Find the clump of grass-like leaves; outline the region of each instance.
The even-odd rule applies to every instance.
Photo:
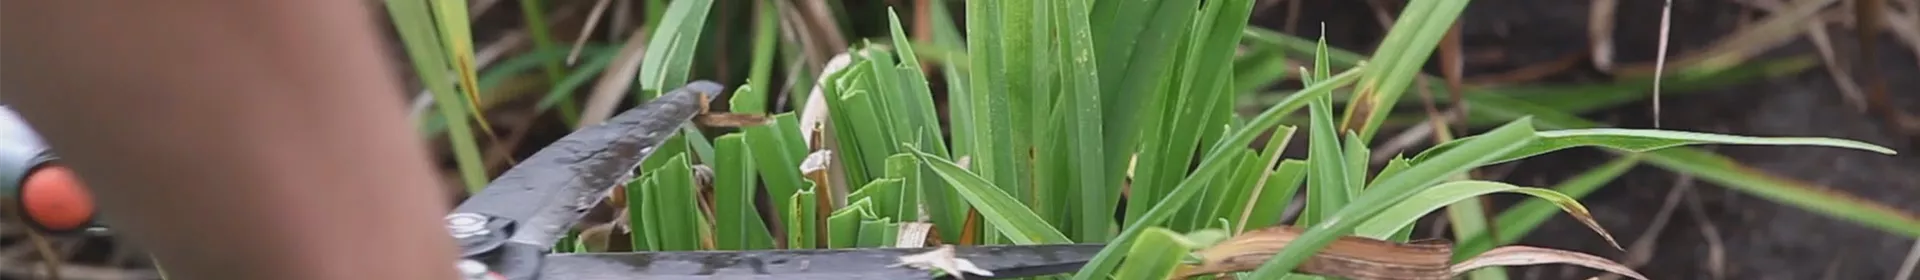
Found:
[[[632,250],[734,250],[916,246],[899,240],[928,240],[951,245],[1105,243],[1109,246],[1073,279],[1156,279],[1238,272],[1253,280],[1305,274],[1341,276],[1301,265],[1337,242],[1419,247],[1410,237],[1414,220],[1442,207],[1491,193],[1521,193],[1540,199],[1506,211],[1493,221],[1455,221],[1473,224],[1497,223],[1500,233],[1456,226],[1457,245],[1446,246],[1436,273],[1456,273],[1486,266],[1526,264],[1477,262],[1475,256],[1552,252],[1500,246],[1558,211],[1580,220],[1613,242],[1575,200],[1641,160],[1897,232],[1920,235],[1911,217],[1801,194],[1798,188],[1746,173],[1706,153],[1675,147],[1700,144],[1818,145],[1894,153],[1879,146],[1838,139],[1749,137],[1660,130],[1599,129],[1567,114],[1593,104],[1468,93],[1476,118],[1466,122],[1494,128],[1435,146],[1412,157],[1397,155],[1374,171],[1368,146],[1468,0],[1411,1],[1380,48],[1365,58],[1246,26],[1255,1],[965,1],[966,26],[955,26],[943,4],[930,8],[931,41],[914,42],[895,13],[886,13],[889,38],[858,42],[846,50],[844,67],[822,74],[812,95],[795,97],[794,111],[772,113],[771,122],[709,137],[689,128],[658,150],[624,191]],[[667,3],[636,74],[641,99],[688,81],[713,0],[684,0]],[[1574,147],[1602,147],[1630,155],[1554,189],[1467,179],[1467,170]],[[770,32],[755,32],[750,86],[737,87],[727,104],[737,112],[772,112],[766,97],[778,90],[766,82],[773,60]],[[1241,94],[1292,75],[1306,84],[1249,119],[1233,113]],[[462,119],[451,81],[428,78],[446,120]],[[462,57],[409,47],[417,65],[445,65]],[[949,126],[943,127],[930,79],[945,79]],[[1312,70],[1274,67],[1290,53],[1310,55]],[[1280,215],[1304,188],[1304,213],[1287,225]],[[1308,158],[1284,158],[1281,153],[1303,130]],[[1571,253],[1550,259],[1632,274]],[[553,92],[570,92],[591,70],[566,74]],[[604,65],[612,50],[589,50],[589,65]],[[770,27],[783,13],[759,12],[753,20]],[[1390,263],[1432,256],[1388,256],[1361,259]],[[567,250],[593,250],[591,238],[577,238]],[[450,134],[467,135],[464,121],[446,121]],[[423,77],[445,77],[443,68],[418,66]],[[770,200],[772,217],[745,206]],[[1253,258],[1253,263],[1222,264],[1227,256]],[[1675,77],[1668,88],[1688,86],[1690,77]],[[937,48],[944,54],[924,57],[916,48]],[[703,168],[712,170],[710,184],[699,179]],[[413,37],[432,33],[410,24]],[[915,225],[931,226],[932,231],[902,231]],[[410,46],[439,43],[412,39]],[[1253,55],[1235,54],[1245,45]]]

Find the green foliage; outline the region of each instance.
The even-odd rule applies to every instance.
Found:
[[[956,25],[948,5],[937,5],[911,30],[895,12],[835,10],[838,31],[863,30],[849,25],[886,26],[849,39],[845,69],[813,75],[789,66],[804,50],[784,35],[790,5],[754,0],[754,10],[717,8],[712,0],[645,1],[646,53],[636,74],[638,101],[704,77],[711,56],[745,57],[745,78],[726,101],[733,112],[769,115],[767,124],[705,131],[688,127],[660,147],[626,187],[633,250],[729,250],[890,247],[903,237],[902,224],[931,223],[940,242],[966,244],[1108,243],[1073,279],[1161,279],[1190,261],[1189,251],[1247,230],[1289,224],[1308,230],[1246,278],[1304,277],[1291,272],[1311,255],[1342,235],[1405,241],[1417,219],[1443,207],[1454,207],[1460,254],[1469,256],[1516,239],[1558,212],[1586,218],[1578,199],[1643,161],[1751,193],[1902,234],[1920,236],[1920,222],[1891,209],[1805,188],[1805,184],[1753,172],[1725,158],[1683,146],[1713,144],[1830,146],[1892,154],[1892,150],[1856,141],[1818,138],[1732,136],[1692,132],[1600,128],[1573,115],[1638,100],[1646,80],[1571,87],[1478,88],[1463,94],[1471,112],[1466,124],[1493,129],[1374,166],[1368,144],[1379,129],[1400,120],[1389,116],[1468,0],[1412,1],[1370,58],[1246,25],[1256,1],[964,1],[966,25]],[[437,117],[422,118],[423,131],[449,133],[467,184],[485,182],[469,124],[479,91],[535,69],[550,82],[535,106],[568,114],[575,90],[613,65],[618,46],[588,45],[583,62],[569,69],[553,63],[561,54],[545,32],[536,32],[535,50],[485,70],[451,76],[478,82],[459,83],[444,74],[472,57],[466,26],[413,2],[388,1],[415,67],[438,102]],[[1575,147],[1603,147],[1627,156],[1553,188],[1531,188],[1466,178],[1471,169]],[[1792,61],[1679,73],[1665,81],[1667,88],[1702,88],[1805,69],[1810,63]],[[1464,218],[1484,210],[1467,200],[1503,191],[1541,198],[1501,212],[1498,219]],[[816,86],[826,109],[823,127],[803,127],[804,101]],[[1282,95],[1253,94],[1295,72],[1305,87]],[[1283,157],[1298,129],[1305,129],[1307,158]],[[823,148],[827,170],[804,174],[800,165]],[[1290,224],[1281,215],[1304,189],[1304,213]],[[1250,119],[1234,114],[1238,102],[1265,108]],[[711,186],[699,185],[696,165],[713,169]],[[701,208],[701,187],[712,187],[712,214]],[[713,38],[724,38],[746,47],[717,44]],[[750,206],[764,200],[770,216]],[[1311,68],[1285,69],[1295,60]]]

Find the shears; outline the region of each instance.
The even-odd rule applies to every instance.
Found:
[[[106,228],[99,221],[91,194],[75,173],[61,162],[30,125],[9,107],[0,104],[0,205],[33,230],[50,234],[65,235],[86,232],[101,233]]]
[[[598,124],[579,129],[539,151],[493,180],[486,188],[459,204],[446,218],[446,225],[463,250],[459,266],[469,279],[531,280],[536,279],[575,279],[598,280],[633,279],[936,279],[936,273],[901,264],[901,257],[925,253],[937,248],[870,248],[787,250],[593,253],[551,253],[550,248],[612,188],[632,180],[635,168],[667,139],[704,110],[707,97],[722,92],[722,85],[708,81],[695,81]],[[1037,276],[1072,272],[1080,268],[1102,249],[1102,244],[1064,244],[1054,245],[956,247],[952,254],[993,275],[941,275],[942,278],[988,279]]]

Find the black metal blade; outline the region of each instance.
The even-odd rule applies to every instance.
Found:
[[[611,280],[639,279],[656,280],[725,279],[834,280],[843,279],[934,279],[934,272],[898,265],[899,257],[932,251],[936,248],[873,248],[867,249],[734,251],[604,253],[560,254],[549,255],[541,273],[543,279]],[[982,269],[993,272],[995,276],[965,275],[965,279],[998,279],[1070,273],[1079,269],[1101,250],[1104,244],[1062,244],[1052,245],[955,247],[955,257],[969,260]]]
[[[612,187],[630,181],[635,169],[661,143],[676,133],[678,128],[699,113],[701,107],[699,93],[716,94],[723,90],[722,85],[705,81],[696,81],[616,116],[601,124],[588,126],[570,134],[537,152],[490,183],[487,188],[467,199],[455,209],[454,213],[477,213],[510,219],[518,223],[511,236],[511,242],[543,247],[552,245]]]

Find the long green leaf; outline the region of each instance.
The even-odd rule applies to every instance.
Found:
[[[1239,229],[1271,227],[1280,223],[1285,210],[1295,196],[1306,176],[1308,165],[1305,161],[1290,159],[1281,162],[1275,170],[1268,175],[1264,186],[1257,195],[1248,197],[1254,201],[1247,205],[1246,218],[1239,223],[1243,226]]]
[[[444,0],[427,0],[433,7],[434,23],[441,39],[441,47],[458,84],[467,110],[475,113],[472,117],[486,135],[495,135],[487,120],[481,115],[484,111],[480,109],[480,94],[482,90],[478,85],[477,73],[480,71],[474,56],[473,41],[469,24],[466,1]]]
[[[1126,214],[1129,221],[1135,220],[1155,201],[1159,201],[1186,175],[1193,160],[1193,151],[1200,146],[1202,136],[1225,124],[1231,111],[1223,111],[1216,107],[1220,102],[1230,100],[1225,89],[1229,84],[1226,74],[1230,63],[1252,5],[1252,1],[1213,1],[1208,3],[1198,20],[1193,23],[1197,28],[1183,48],[1184,63],[1167,78],[1172,81],[1156,102],[1161,111],[1158,119],[1149,119],[1147,134],[1139,153],[1139,164],[1129,200],[1149,203],[1130,203]]]
[[[1556,205],[1561,209],[1574,216],[1612,243],[1613,237],[1592,219],[1590,212],[1575,199],[1566,195],[1549,189],[1522,187],[1498,182],[1469,180],[1444,183],[1425,189],[1362,223],[1356,229],[1355,235],[1378,239],[1385,239],[1405,228],[1410,227],[1419,219],[1440,208],[1462,201],[1485,195],[1502,192],[1519,193],[1533,196]]]
[[[1307,177],[1309,198],[1299,226],[1313,225],[1329,217],[1346,205],[1352,195],[1348,193],[1354,188],[1350,187],[1347,161],[1334,121],[1330,96],[1323,96],[1309,103],[1310,117],[1313,124],[1309,129],[1310,141],[1309,166],[1312,170]]]
[[[1365,191],[1350,204],[1323,222],[1309,227],[1307,231],[1253,273],[1253,279],[1271,279],[1292,271],[1296,266],[1340,236],[1351,234],[1353,229],[1361,222],[1372,217],[1412,195],[1417,191],[1453,175],[1459,174],[1529,142],[1534,130],[1526,118],[1514,122],[1483,134],[1477,139],[1466,141],[1454,150],[1436,155],[1431,161],[1414,166],[1391,177],[1382,179],[1376,186]]]
[[[1356,128],[1362,140],[1370,140],[1393,107],[1412,82],[1414,77],[1427,62],[1435,47],[1467,5],[1469,0],[1430,0],[1426,1],[1412,1],[1402,10],[1393,27],[1370,59],[1375,63],[1383,64],[1372,68],[1360,84],[1358,102],[1350,103],[1341,123],[1349,125],[1361,125]]]
[[[900,66],[897,70],[905,77],[899,86],[898,95],[906,121],[897,123],[894,129],[916,136],[905,138],[939,156],[945,157],[957,154],[940,132],[940,119],[934,103],[932,91],[923,72],[919,55],[908,39],[897,15],[890,11],[889,19],[894,45],[900,58]],[[888,158],[889,176],[897,178],[905,178],[905,183],[915,202],[902,211],[918,214],[917,204],[924,203],[930,220],[942,231],[943,236],[960,236],[967,210],[965,201],[941,181],[922,179],[936,176],[931,168],[920,165],[912,155],[900,153]],[[936,37],[941,37],[939,33],[948,28],[952,28],[950,21],[943,22],[944,8],[935,8],[935,26]],[[955,88],[966,82],[956,78],[963,73],[947,67],[947,82]],[[896,221],[913,221],[917,216],[902,214]],[[896,159],[909,170],[894,171]],[[954,122],[956,135],[961,135],[958,126],[965,122]],[[959,107],[953,107],[953,112],[959,112]]]
[[[1541,200],[1527,200],[1504,211],[1494,221],[1499,226],[1491,236],[1484,234],[1461,237],[1455,248],[1454,260],[1463,260],[1478,255],[1499,245],[1510,244],[1516,242],[1549,218],[1561,212],[1560,207],[1552,202]],[[1642,162],[1640,154],[1632,154],[1614,160],[1562,182],[1551,189],[1573,198],[1578,199],[1606,185]]]
[[[478,145],[468,121],[475,112],[461,102],[467,98],[463,98],[448,78],[449,64],[447,52],[440,47],[442,41],[433,21],[433,16],[426,2],[390,0],[385,2],[388,11],[403,42],[417,74],[433,96],[442,119],[448,120],[449,139],[460,175],[469,192],[476,192],[486,186],[488,177],[480,155]]]
[[[1070,102],[1071,114],[1061,113],[1069,116],[1072,123],[1065,139],[1070,143],[1075,143],[1068,152],[1072,156],[1069,165],[1075,172],[1070,188],[1077,189],[1076,197],[1080,205],[1073,217],[1078,222],[1079,242],[1097,242],[1107,240],[1111,234],[1107,229],[1111,226],[1114,204],[1110,204],[1117,196],[1117,185],[1107,184],[1107,177],[1102,168],[1109,161],[1103,146],[1090,144],[1103,141],[1104,136],[1099,68],[1094,58],[1096,50],[1089,21],[1090,13],[1089,1],[1048,1],[1056,5],[1055,25],[1061,28],[1059,43],[1062,52],[1057,55],[1060,71],[1066,79],[1061,88],[1066,102]]]
[[[1667,130],[1600,128],[1547,131],[1536,132],[1537,140],[1486,164],[1494,164],[1570,148],[1595,146],[1638,153],[1688,145],[1713,144],[1759,145],[1798,145],[1846,148],[1870,151],[1891,155],[1898,154],[1894,150],[1868,143],[1852,140],[1816,137],[1757,137]],[[1432,153],[1444,151],[1458,145],[1452,142],[1435,147],[1415,158],[1417,162]]]
[[[964,142],[971,145],[971,169],[1003,192],[1017,192],[1021,186],[1018,167],[1023,160],[1017,156],[1013,141],[1015,128],[1011,116],[1016,109],[1009,99],[1016,93],[1011,91],[1005,58],[1007,51],[996,39],[1009,37],[1001,19],[1008,17],[1005,5],[1009,2],[991,1],[966,1],[966,25],[968,49],[971,61],[969,71],[970,92],[966,94],[970,111],[967,119],[955,119],[954,122],[966,122],[973,131],[963,137],[971,137]],[[986,235],[985,244],[994,244],[998,235]],[[990,223],[987,228],[999,225]]]
[[[1690,147],[1677,147],[1645,153],[1645,160],[1649,163],[1678,173],[1689,174],[1706,181],[1774,201],[1909,237],[1920,237],[1920,216],[1882,204],[1844,193],[1829,191],[1830,187],[1775,175],[1739,163],[1725,156]],[[1477,105],[1469,107],[1473,114],[1501,117],[1538,116],[1536,124],[1552,129],[1598,128],[1600,124],[1552,110],[1547,110],[1536,104],[1496,95],[1468,95],[1469,101]]]
[[[1177,56],[1175,51],[1192,26],[1202,1],[1168,0],[1146,1],[1094,1],[1091,13],[1087,20],[1093,33],[1099,80],[1103,145],[1102,150],[1111,154],[1102,169],[1108,182],[1118,182],[1127,176],[1129,167],[1125,154],[1136,149],[1144,132],[1150,131],[1150,126],[1141,125],[1142,111],[1154,109],[1148,103],[1162,86],[1164,76],[1171,74],[1172,63]],[[1138,215],[1134,210],[1129,210],[1127,217]],[[1134,195],[1145,193],[1139,188],[1135,188]],[[1118,195],[1111,197],[1117,203]]]
[[[984,179],[971,173],[951,162],[913,148],[913,152],[926,164],[930,166],[979,212],[985,221],[993,225],[993,229],[1017,244],[1052,244],[1071,243],[1072,241],[1043,220],[1029,208],[1019,202],[1013,197]]]
[[[753,0],[754,13],[753,24],[752,63],[749,71],[748,88],[752,88],[754,94],[746,95],[736,95],[730,108],[731,112],[750,113],[767,113],[771,111],[768,105],[767,93],[776,91],[771,85],[771,77],[774,60],[774,51],[778,39],[775,32],[779,30],[777,23],[780,17],[774,0]]]
[[[660,26],[652,31],[642,61],[638,77],[643,94],[636,101],[648,100],[666,90],[681,87],[687,82],[692,65],[713,0],[684,0],[671,2],[664,10],[664,17],[659,20]]]
[[[1231,142],[1214,146],[1214,151],[1209,152],[1196,173],[1169,193],[1167,197],[1158,201],[1138,219],[1132,220],[1114,240],[1076,273],[1073,279],[1084,280],[1107,276],[1119,262],[1115,254],[1116,248],[1128,248],[1133,238],[1149,227],[1164,222],[1188,203],[1190,199],[1203,189],[1196,178],[1210,178],[1219,174],[1228,167],[1228,162],[1223,158],[1215,155],[1223,155],[1228,147],[1244,147],[1268,127],[1276,125],[1283,117],[1305,105],[1308,99],[1330,94],[1335,89],[1352,84],[1359,76],[1364,67],[1358,67],[1335,76],[1324,82],[1315,84],[1300,91],[1299,95],[1275,105],[1254,118],[1248,126],[1243,126],[1232,135],[1223,139]],[[1281,129],[1286,132],[1292,129]]]

